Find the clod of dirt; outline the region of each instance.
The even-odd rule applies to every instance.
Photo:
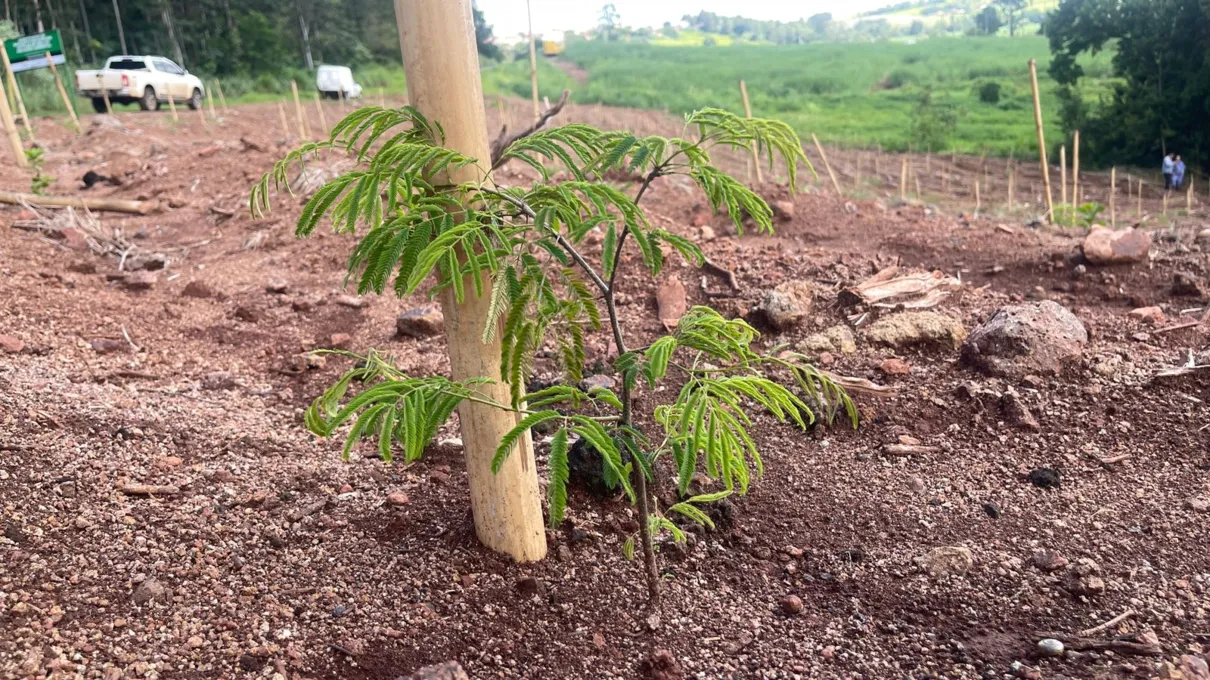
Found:
[[[795,213],[795,204],[789,200],[780,200],[769,203],[775,217],[782,221],[792,221]]]
[[[780,600],[780,608],[785,614],[793,616],[801,613],[805,607],[800,597],[793,595],[787,595]]]
[[[352,336],[347,333],[333,333],[329,338],[328,347],[334,349],[347,349],[352,343]]]
[[[1100,594],[1105,590],[1106,584],[1099,575],[1101,567],[1089,558],[1082,558],[1070,566],[1063,579],[1062,587],[1073,595],[1086,597]]]
[[[879,365],[879,370],[887,375],[908,375],[911,371],[911,365],[907,362],[901,359],[892,357],[885,360]]]
[[[226,371],[214,371],[203,376],[201,382],[203,389],[213,391],[231,389],[237,386],[233,375]]]
[[[856,352],[855,336],[846,325],[836,325],[824,331],[812,334],[806,337],[795,346],[795,350],[808,354],[816,354],[824,352],[837,352],[843,354],[852,354]]]
[[[289,288],[289,283],[283,279],[271,279],[266,283],[265,290],[267,293],[274,294],[285,294]]]
[[[442,663],[428,666],[419,669],[401,680],[470,680],[469,676],[461,664],[455,661],[450,661]]]
[[[108,338],[94,338],[88,342],[92,349],[99,354],[108,354],[124,350],[127,345],[123,342],[119,340]]]
[[[1193,497],[1185,500],[1185,507],[1196,512],[1205,512],[1210,511],[1210,498],[1204,497]]]
[[[1043,467],[1032,470],[1027,476],[1027,480],[1035,486],[1044,489],[1058,488],[1061,483],[1059,470]]]
[[[1054,301],[1043,301],[1003,307],[995,312],[990,319],[972,332],[962,349],[962,362],[993,375],[1021,379],[1030,374],[1056,375],[1081,356],[1088,337],[1085,326],[1068,310]]]
[[[144,605],[155,600],[166,599],[167,595],[167,589],[161,584],[153,578],[149,578],[141,583],[132,593],[131,599],[134,604],[140,606]]]
[[[19,353],[25,348],[25,343],[17,337],[9,335],[0,335],[0,351],[11,354]]]
[[[762,320],[775,331],[785,331],[794,328],[807,318],[813,308],[814,286],[807,281],[793,280],[780,284],[771,291],[767,292],[754,312]]]
[[[1145,232],[1131,228],[1115,231],[1101,226],[1093,228],[1083,242],[1082,249],[1085,259],[1095,265],[1120,264],[1140,262],[1147,258],[1151,242],[1150,236]]]
[[[973,565],[973,555],[970,549],[963,546],[941,546],[933,549],[929,552],[915,559],[916,564],[924,571],[937,578],[941,578],[952,575],[959,575],[967,573]]]
[[[1206,290],[1200,278],[1191,273],[1178,271],[1173,274],[1172,294],[1177,296],[1194,297],[1206,297]]]
[[[1002,512],[998,504],[992,502],[988,502],[983,504],[982,508],[987,516],[993,519],[1001,518]]]
[[[444,317],[438,305],[423,305],[418,307],[404,311],[396,318],[396,330],[398,335],[419,338],[423,338],[441,334],[444,330]]]
[[[1036,431],[1040,430],[1040,424],[1016,391],[1010,389],[1001,399],[1001,407],[1006,421],[1011,425],[1018,428]]]
[[[893,314],[878,320],[866,328],[863,333],[864,337],[871,342],[899,348],[917,345],[938,345],[957,349],[967,336],[967,332],[960,321],[935,311],[916,311]]]
[[[1035,567],[1047,573],[1058,571],[1068,566],[1069,561],[1057,551],[1051,550],[1040,550],[1033,555],[1032,562]]]
[[[515,586],[516,590],[522,595],[527,597],[539,594],[543,589],[542,583],[533,577],[524,577],[517,580]]]
[[[674,275],[670,275],[658,285],[656,292],[657,309],[659,318],[666,330],[671,331],[675,329],[680,319],[688,309],[687,305],[685,288],[678,277]]]
[[[239,656],[238,663],[240,668],[248,672],[259,672],[264,666],[266,661],[262,658],[248,653]]]
[[[260,313],[254,308],[243,306],[241,306],[236,308],[233,314],[236,319],[249,323],[257,323],[260,319]]]
[[[684,676],[684,672],[676,659],[669,650],[654,650],[649,657],[642,662],[641,667],[642,673],[651,680],[681,680]]]
[[[1149,306],[1134,309],[1129,312],[1128,316],[1134,319],[1138,319],[1150,324],[1157,325],[1164,322],[1165,316],[1161,308],[1157,306]]]
[[[184,297],[188,297],[202,299],[214,298],[218,297],[217,293],[214,288],[204,281],[198,280],[193,280],[187,284],[180,294]]]
[[[144,291],[152,289],[156,283],[157,277],[153,272],[147,271],[138,271],[130,274],[119,279],[120,283],[125,289],[135,291]]]

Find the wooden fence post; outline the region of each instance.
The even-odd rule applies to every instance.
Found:
[[[179,119],[175,103],[175,99],[170,90],[168,93],[168,99],[170,111],[172,118],[174,122],[179,122]]]
[[[755,169],[756,180],[758,184],[763,184],[762,171],[760,165],[760,157],[755,142],[752,144],[753,166]],[[746,119],[752,119],[751,109],[744,79],[740,79],[739,83]]]
[[[823,149],[816,135],[813,132],[811,136],[817,151],[821,157],[838,197],[843,200],[843,195],[840,186]]]
[[[78,134],[82,133],[82,129],[79,122],[78,117],[73,106],[70,98],[67,93],[50,52],[46,52],[45,57],[59,93],[71,118],[73,124]]]
[[[1078,129],[1074,131],[1073,150],[1072,177],[1072,203],[1073,211],[1077,208],[1080,203],[1079,192],[1079,159],[1080,133]]]
[[[217,93],[221,106],[225,114],[229,113],[227,102],[226,102],[224,93],[222,89],[220,80],[216,79],[215,82],[215,86]]]
[[[10,61],[7,55],[7,50],[0,48],[0,57],[2,57],[5,74],[9,87],[17,103],[22,119],[23,124],[31,141],[35,139],[30,119],[26,109],[20,89],[17,85]]]
[[[980,188],[980,184],[977,178],[974,182],[974,187],[975,205],[974,214],[976,217],[979,213],[981,207]]]
[[[1039,159],[1043,177],[1048,214],[1048,222],[1053,220],[1053,200],[1049,175],[1049,168],[1047,163],[1042,112],[1039,95],[1036,66],[1036,60],[1030,59],[1028,64],[1030,73],[1032,92],[1034,107],[1036,131],[1038,142]]]
[[[11,146],[16,164],[23,169],[29,166],[22,143],[13,118],[6,93],[2,82],[0,82],[0,119]]]
[[[315,92],[315,104],[321,128],[321,137],[327,136],[328,128],[320,97],[318,92]]]
[[[283,134],[287,139],[289,136],[289,129],[287,117],[285,110],[284,103],[280,101],[278,101],[279,116]]]
[[[1142,208],[1143,180],[1140,178],[1137,185],[1137,217],[1141,219],[1143,213]]]
[[[1065,206],[1068,202],[1067,193],[1067,172],[1066,149],[1066,145],[1060,145],[1060,164],[1061,204]]]
[[[307,140],[310,136],[307,132],[307,127],[305,121],[305,116],[300,101],[298,89],[295,80],[291,79],[290,83],[291,87],[294,106],[296,114],[296,120],[300,139]]]
[[[394,0],[410,103],[445,129],[445,147],[479,160],[477,164],[447,171],[442,183],[482,181],[490,156],[471,4],[470,0]],[[526,433],[496,475],[490,469],[494,453],[504,434],[515,426],[520,416],[489,405],[464,401],[458,409],[466,460],[471,503],[477,535],[485,545],[523,562],[544,559],[547,549],[532,442]],[[474,286],[467,282],[464,302],[458,303],[448,287],[440,296],[445,317],[452,378],[456,380],[485,377],[492,381],[480,388],[487,399],[500,403],[510,403],[509,386],[500,379],[500,337],[487,344],[482,339],[490,305],[489,283],[481,296],[475,294]]]
[[[1008,165],[1008,178],[1007,183],[1008,187],[1007,206],[1008,211],[1012,211],[1013,207],[1015,194],[1015,169],[1012,165]]]
[[[907,171],[908,167],[907,155],[906,155],[901,158],[900,190],[900,200],[905,202],[906,198]]]

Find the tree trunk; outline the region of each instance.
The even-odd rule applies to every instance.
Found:
[[[35,11],[37,32],[42,34],[45,30],[42,17],[40,1],[36,0],[33,0]]]
[[[304,13],[301,0],[295,0],[295,5],[302,43],[304,62],[308,70],[313,70],[314,66],[310,41],[310,35],[308,25]]]
[[[96,63],[96,54],[87,11],[84,4],[84,0],[78,0],[79,9],[82,20],[84,32],[89,51],[90,61]]]
[[[129,54],[125,37],[120,10],[119,0],[112,0],[119,37],[121,47],[123,54]]]
[[[229,62],[232,66],[232,71],[236,69],[242,58],[242,46],[239,31],[230,7],[230,0],[223,0],[222,4],[230,45],[230,53],[227,57]]]
[[[175,24],[171,11],[171,3],[165,0],[161,13],[162,20],[166,28],[169,40],[173,49],[176,63],[183,68],[185,66],[185,62],[180,43],[177,38],[174,24]]]

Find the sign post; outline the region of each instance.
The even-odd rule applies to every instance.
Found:
[[[51,54],[47,51],[46,56],[47,61],[57,88],[64,102],[66,108],[72,120],[74,126],[78,134],[82,132],[77,115],[60,77],[54,61]]]
[[[22,168],[28,167],[28,163],[9,105],[7,96],[4,92],[0,91],[0,122],[3,126],[13,151],[15,160],[17,165]],[[0,83],[0,90],[4,90],[2,82]]]

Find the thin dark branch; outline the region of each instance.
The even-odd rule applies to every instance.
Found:
[[[570,94],[570,90],[564,90],[558,101],[548,109],[542,112],[537,120],[529,127],[511,136],[507,134],[507,126],[502,126],[500,135],[491,143],[491,169],[494,170],[502,164],[502,157],[504,152],[510,145],[518,140],[531,135],[541,129],[554,117],[560,113],[566,104]]]

